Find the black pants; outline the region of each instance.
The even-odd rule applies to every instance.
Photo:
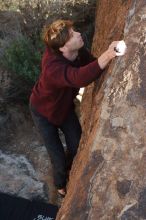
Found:
[[[53,124],[49,122],[47,118],[43,116],[39,113],[31,106],[30,107],[31,113],[35,124],[38,128],[44,141],[46,147],[50,156],[53,167],[54,182],[57,189],[60,189],[65,187],[66,186],[67,174],[67,160],[62,143],[59,136],[59,128],[61,129],[64,134],[67,147],[69,154],[70,166],[73,160],[73,159],[76,154],[80,139],[81,135],[81,127],[78,119],[74,111],[70,112],[69,116],[66,119],[62,124],[62,125],[58,127]]]

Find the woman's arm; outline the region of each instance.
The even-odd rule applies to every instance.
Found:
[[[115,50],[116,47],[119,41],[116,41],[112,42],[108,49],[98,58],[98,62],[101,69],[104,69],[107,65],[113,58],[117,56],[117,54]]]

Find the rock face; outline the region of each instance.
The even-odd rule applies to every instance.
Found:
[[[88,86],[84,94],[82,105],[82,121],[83,133],[78,153],[74,161],[69,181],[67,194],[57,217],[57,220],[135,220],[146,219],[146,174],[145,170],[146,156],[146,65],[146,0],[130,0],[124,1],[110,0],[98,0],[97,5],[96,28],[93,43],[93,51],[94,55],[99,56],[108,46],[114,40],[124,39],[128,47],[127,54],[123,57],[115,58],[98,81]]]
[[[0,176],[1,182],[0,187],[0,191],[8,193],[9,190],[11,194],[16,194],[17,196],[34,199],[35,198],[39,197],[44,200],[45,195],[44,188],[45,190],[44,184],[40,181],[39,180],[39,176],[40,174],[36,172],[32,165],[25,156],[21,155],[20,156],[12,154],[10,155],[5,153],[5,154],[0,151],[0,171],[1,175]],[[48,198],[45,199],[48,201]]]

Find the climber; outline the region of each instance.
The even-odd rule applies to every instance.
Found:
[[[33,88],[30,98],[30,108],[32,117],[42,136],[51,160],[53,168],[54,182],[58,192],[63,198],[66,193],[67,173],[71,166],[73,159],[76,154],[82,132],[80,123],[74,109],[74,100],[78,92],[80,87],[84,87],[88,85],[92,82],[98,79],[107,65],[114,57],[118,56],[118,52],[113,49],[118,45],[118,41],[114,41],[102,55],[98,59],[93,57],[84,47],[84,43],[81,34],[75,31],[73,26],[73,22],[69,20],[57,20],[50,25],[45,27],[43,34],[43,39],[46,45],[46,48],[42,58],[42,67],[40,76]],[[59,129],[63,132],[69,153],[67,158],[59,135]],[[70,157],[70,163],[67,168],[67,161]]]

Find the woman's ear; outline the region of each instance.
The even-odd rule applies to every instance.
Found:
[[[59,50],[61,52],[63,52],[63,47],[60,47]]]
[[[59,50],[60,51],[63,53],[66,52],[66,48],[67,50],[66,46],[62,46],[64,47],[60,47]]]

